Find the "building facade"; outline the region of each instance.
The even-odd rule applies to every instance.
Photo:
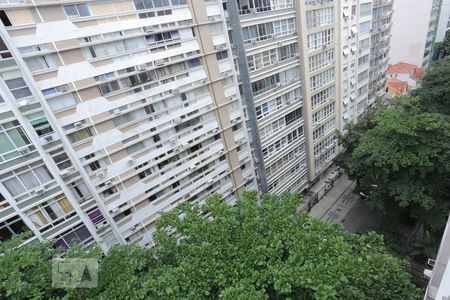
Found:
[[[391,50],[392,36],[391,32],[394,0],[373,0],[370,53],[369,74],[368,97],[368,106],[373,106],[378,98],[384,96],[386,92],[387,80],[386,74],[388,69],[388,64],[391,54]]]
[[[302,192],[328,168],[339,151],[335,134],[349,122],[353,122],[384,92],[391,24],[392,0],[282,0],[118,0],[104,1],[13,0],[0,2],[0,33],[5,53],[0,65],[0,127],[0,137],[11,144],[0,148],[0,214],[1,228],[9,228],[9,236],[15,232],[9,224],[19,220],[35,233],[35,238],[64,240],[65,246],[74,239],[73,228],[83,227],[75,239],[85,244],[104,240],[105,249],[114,244],[134,242],[151,247],[154,223],[160,214],[183,202],[198,203],[214,192],[222,194],[227,202],[232,203],[247,189],[258,189],[262,193]],[[23,172],[31,172],[37,179],[27,179]],[[21,128],[7,136],[8,129]]]
[[[372,14],[373,0],[356,0],[352,1],[341,2],[341,12],[340,16],[341,20],[341,49],[340,53],[341,57],[341,79],[342,101],[340,102],[342,114],[341,131],[344,131],[347,124],[356,122],[368,106],[369,67],[371,59],[371,40]]]
[[[392,34],[393,38],[390,59],[390,64],[395,64],[400,62],[404,62],[421,66],[427,67],[430,60],[435,39],[440,16],[442,0],[394,0],[394,9]]]
[[[300,58],[295,4],[293,0],[281,1],[268,0],[264,1],[248,0],[250,1],[226,1],[225,6],[233,48],[240,79],[240,89],[248,121],[259,186],[261,192],[268,192],[278,194],[288,191],[293,192],[299,192],[306,188],[308,183],[306,157],[306,131],[304,121],[305,111],[301,75]]]
[[[155,220],[159,215],[183,202],[197,203],[215,192],[222,194],[227,202],[232,203],[244,190],[256,188],[253,163],[222,6],[220,1],[153,0],[93,1],[29,1],[3,1],[0,7],[2,49],[1,72],[0,133],[1,142],[0,161],[0,215],[1,241],[25,226],[39,239],[55,239],[65,247],[73,240],[86,244],[103,240],[105,249],[116,243],[136,242],[142,245],[151,245]]]

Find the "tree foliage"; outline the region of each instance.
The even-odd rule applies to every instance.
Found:
[[[428,112],[433,112],[450,115],[450,57],[439,60],[432,65],[430,69],[426,72],[419,88],[413,91],[412,92],[413,96],[418,96],[421,98],[422,110]]]
[[[422,221],[430,228],[434,230],[439,229],[445,222],[447,215],[450,210],[450,181],[450,124],[449,117],[440,113],[423,112],[421,100],[417,98],[406,97],[399,100],[398,105],[380,108],[374,113],[368,116],[361,124],[350,126],[347,134],[339,140],[346,150],[337,158],[337,163],[345,169],[351,179],[357,180],[359,189],[368,195],[367,200],[370,205],[381,209],[385,208],[390,202],[394,201],[402,208],[409,211],[413,217]]]
[[[320,299],[419,299],[418,291],[410,281],[410,276],[405,270],[405,263],[387,253],[381,237],[374,233],[356,235],[344,232],[339,226],[320,222],[304,214],[296,215],[300,199],[297,195],[267,196],[263,201],[258,201],[256,192],[248,192],[233,206],[228,206],[218,194],[210,198],[201,206],[182,205],[170,212],[163,214],[157,222],[155,237],[159,247],[147,249],[132,245],[114,247],[103,258],[91,249],[88,255],[78,248],[76,255],[98,257],[100,263],[99,288],[74,291],[52,290],[49,286],[49,260],[56,252],[44,244],[32,243],[13,249],[1,248],[0,259],[2,282],[0,298],[69,299],[78,297],[84,299]],[[31,267],[37,267],[34,274],[17,274]],[[15,284],[18,277],[20,284]]]

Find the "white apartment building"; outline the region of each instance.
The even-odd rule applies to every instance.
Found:
[[[339,102],[341,89],[340,88],[340,30],[339,25],[340,1],[326,0],[307,0],[297,2],[298,7],[297,14],[299,37],[299,43],[302,49],[301,54],[302,78],[305,88],[304,92],[305,120],[307,136],[307,150],[310,182],[316,180],[332,163],[333,158],[337,155],[338,151],[336,136],[336,130],[340,128],[340,107]]]
[[[435,42],[437,43],[443,41],[445,37],[447,32],[450,28],[450,0],[442,0],[439,17],[438,26],[436,34]]]
[[[274,0],[238,0],[240,1],[226,1],[225,6],[229,22],[229,29],[240,79],[240,89],[248,121],[252,142],[253,154],[255,161],[259,187],[261,191],[279,194],[286,191],[293,192],[299,192],[306,188],[308,183],[305,140],[306,134],[304,120],[305,111],[302,90],[300,59],[295,5],[293,0],[280,1]]]
[[[254,168],[222,6],[221,1],[179,0],[65,1],[49,0],[0,1],[1,37],[0,86],[0,242],[28,227],[37,239],[56,239],[58,244],[66,248],[71,241],[88,244],[94,241],[104,241],[104,249],[116,243],[136,242],[141,245],[151,245],[154,222],[160,214],[186,201],[195,203],[216,192],[222,194],[227,202],[232,203],[245,189],[256,189]]]
[[[426,67],[428,65],[433,46],[439,20],[439,14],[442,0],[394,0],[394,9],[392,33],[392,46],[389,63],[394,64],[404,62]]]
[[[345,131],[345,126],[350,123],[355,123],[364,111],[368,104],[368,91],[371,42],[372,22],[372,14],[373,0],[354,0],[352,1],[341,1],[341,30],[342,34],[341,39],[341,79],[342,101],[340,102],[342,114],[341,131]]]
[[[393,38],[391,33],[393,9],[393,0],[373,0],[372,7],[372,25],[371,30],[370,53],[369,74],[368,97],[368,106],[373,106],[379,97],[383,97],[386,93],[388,64],[391,54],[391,45]]]

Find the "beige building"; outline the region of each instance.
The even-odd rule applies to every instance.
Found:
[[[229,41],[221,1],[158,0],[82,1],[18,1],[1,1],[0,6],[2,49],[0,65],[0,219],[1,241],[26,228],[30,228],[38,239],[56,239],[58,245],[66,247],[72,239],[84,244],[103,240],[105,249],[115,243],[137,242],[141,245],[151,245],[155,220],[159,215],[183,202],[198,203],[216,191],[231,203],[246,189],[256,188],[254,169]]]

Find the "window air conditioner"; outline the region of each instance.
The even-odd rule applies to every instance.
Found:
[[[45,191],[46,191],[44,187],[40,187],[36,189],[35,192],[37,195],[41,195],[45,193]]]
[[[17,150],[21,156],[29,155],[27,154],[31,151],[26,147],[22,148],[21,148]]]

